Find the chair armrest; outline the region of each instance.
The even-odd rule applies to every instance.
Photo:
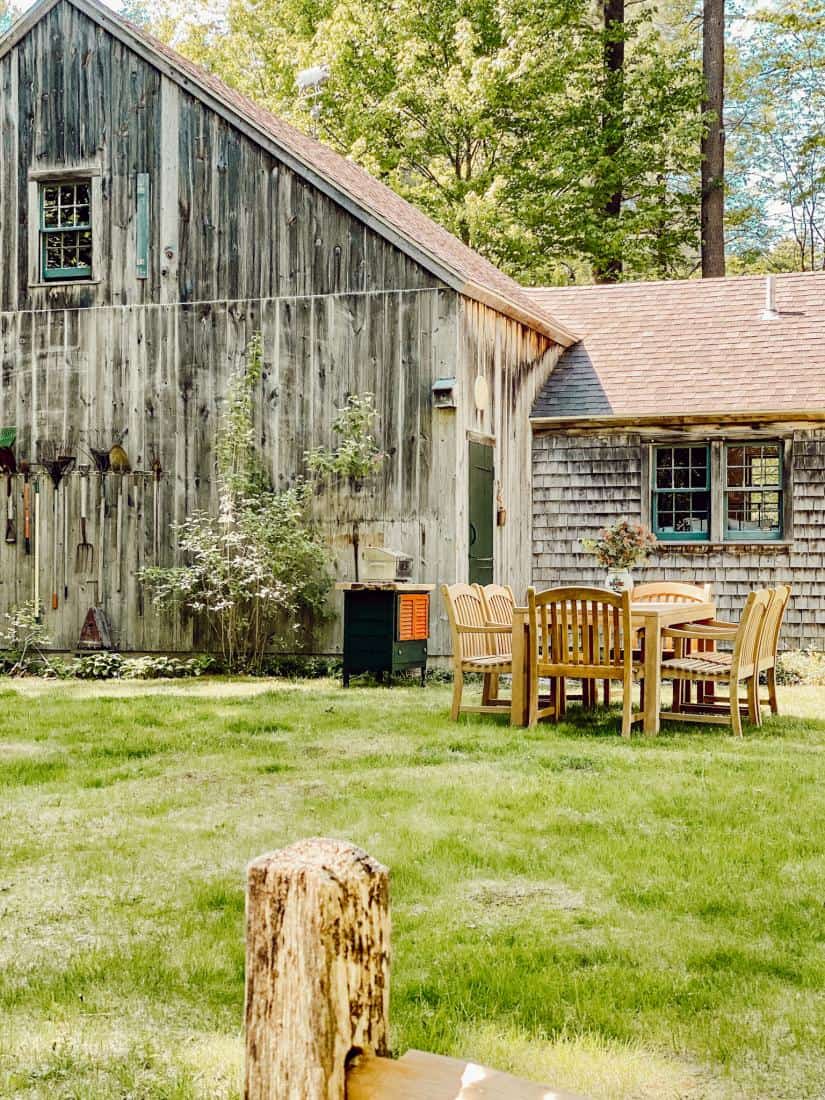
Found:
[[[458,633],[477,634],[500,634],[507,631],[512,630],[512,625],[507,626],[507,624],[475,626],[458,624],[457,629]]]
[[[734,640],[738,632],[738,627],[734,626],[712,628],[698,623],[695,627],[668,627],[666,633],[668,637],[673,638],[716,640]]]

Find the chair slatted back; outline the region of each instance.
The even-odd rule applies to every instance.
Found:
[[[634,586],[632,593],[633,602],[686,603],[700,603],[710,600],[712,593],[712,584],[690,584],[675,582],[648,582]]]
[[[734,643],[731,671],[733,679],[740,679],[751,675],[755,667],[759,654],[760,639],[772,596],[772,590],[762,589],[750,593],[745,604]]]
[[[771,595],[759,643],[759,651],[758,658],[760,669],[772,667],[776,659],[782,625],[791,595],[791,588],[787,585],[781,585],[774,589],[770,590]]]
[[[496,635],[486,634],[462,633],[460,627],[483,627],[486,621],[484,606],[478,586],[461,583],[450,585],[442,584],[441,590],[446,606],[451,629],[454,658],[463,659],[496,654],[492,640]]]
[[[496,652],[500,655],[510,654],[512,650],[512,625],[515,602],[512,588],[508,586],[489,584],[485,586],[478,586],[481,595],[486,617],[488,623],[503,623],[508,625],[508,630],[493,636]]]
[[[562,587],[538,593],[528,588],[528,600],[531,659],[536,661],[542,674],[551,674],[552,666],[565,666],[588,677],[597,677],[601,674],[614,674],[632,662],[631,646],[625,643],[631,636],[630,592],[615,594],[606,589],[581,587]]]

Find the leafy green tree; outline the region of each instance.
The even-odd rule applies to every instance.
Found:
[[[19,13],[9,2],[9,0],[0,0],[0,35],[4,34],[12,25]]]
[[[636,276],[679,271],[698,239],[698,107],[702,93],[691,47],[664,37],[648,11],[618,25],[597,12],[584,0],[292,0],[231,1],[218,16],[196,7],[175,44],[238,88],[350,156],[502,267],[529,282],[589,277],[592,271]],[[315,95],[297,93],[296,72],[324,64],[329,77]],[[618,75],[606,79],[606,55],[624,53]]]
[[[750,270],[825,269],[825,48],[825,3],[821,0],[787,0],[781,5],[761,8],[754,13],[739,45],[740,74],[733,92],[731,113],[737,118],[732,134],[736,173],[731,188],[730,205],[739,213],[746,212],[745,231],[734,244],[739,266]]]

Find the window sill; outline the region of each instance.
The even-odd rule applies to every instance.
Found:
[[[739,549],[751,549],[755,547],[762,549],[788,549],[794,545],[794,539],[745,540],[737,539],[738,540],[716,541],[685,540],[683,541],[658,541],[654,552],[666,551],[672,548],[683,551],[687,549],[699,551],[705,550],[722,551],[727,551]]]
[[[34,282],[28,284],[29,289],[56,288],[91,286],[99,285],[103,281],[99,278],[82,278],[78,279],[53,280]]]

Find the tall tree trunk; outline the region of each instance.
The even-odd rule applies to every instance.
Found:
[[[602,117],[602,137],[605,157],[612,165],[621,152],[624,141],[624,123],[623,119],[624,101],[625,24],[625,0],[604,0],[603,9],[604,41],[603,53],[604,75],[604,103]],[[597,283],[618,282],[623,272],[621,248],[614,238],[610,245],[594,264],[594,276]],[[623,191],[621,176],[612,176],[612,190],[601,211],[607,233],[612,235],[617,229],[622,207]]]
[[[703,105],[705,124],[701,148],[701,257],[703,278],[725,276],[724,199],[725,145],[724,120],[725,38],[725,0],[704,0],[703,41],[703,71],[705,87],[705,97]]]

